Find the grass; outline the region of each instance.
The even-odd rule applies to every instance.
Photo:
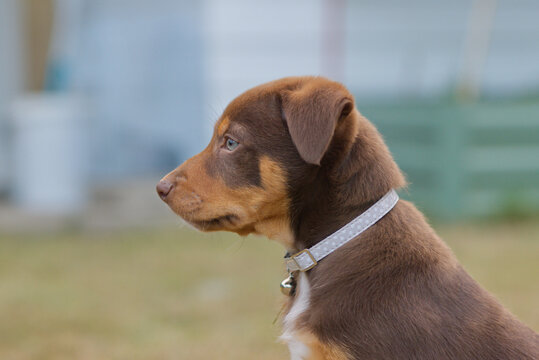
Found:
[[[65,234],[0,236],[0,360],[51,359],[229,359],[242,360],[287,358],[287,349],[276,341],[280,325],[272,323],[279,310],[282,298],[277,287],[284,276],[282,261],[283,250],[278,244],[259,238],[242,239],[228,234],[201,234],[185,229],[166,229],[161,231],[129,230],[113,233],[69,233]],[[539,221],[529,221],[524,223],[507,223],[448,226],[438,229],[471,274],[518,316],[535,330],[539,329]]]

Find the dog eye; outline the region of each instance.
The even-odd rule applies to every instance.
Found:
[[[226,147],[229,151],[233,151],[239,144],[238,142],[230,138],[227,138],[226,141]]]

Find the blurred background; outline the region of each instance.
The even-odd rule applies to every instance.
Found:
[[[252,86],[288,75],[323,75],[344,83],[355,96],[359,110],[379,128],[411,185],[400,195],[413,201],[426,213],[472,275],[531,327],[539,329],[539,130],[539,2],[532,0],[461,0],[443,3],[424,0],[397,1],[311,0],[290,1],[204,0],[0,0],[0,359],[285,359],[286,349],[275,341],[280,325],[272,323],[280,308],[278,285],[284,274],[281,247],[264,239],[223,234],[200,235],[185,227],[155,195],[154,185],[165,174],[202,149],[209,140],[214,122],[230,100]],[[253,263],[245,271],[245,258]]]

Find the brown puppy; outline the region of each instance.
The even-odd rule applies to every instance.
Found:
[[[342,85],[322,78],[297,77],[282,79],[253,88],[231,102],[216,125],[212,140],[206,149],[167,175],[158,185],[158,192],[174,211],[202,231],[228,230],[243,235],[251,233],[261,234],[281,242],[291,254],[312,246],[342,227],[367,209],[390,189],[405,186],[404,178],[376,129],[355,109],[353,97]],[[443,241],[439,239],[420,213],[411,203],[401,200],[386,216],[358,237],[332,253],[311,270],[300,274],[296,296],[290,298],[283,339],[289,343],[292,359],[539,359],[539,336],[521,323],[465,272]]]

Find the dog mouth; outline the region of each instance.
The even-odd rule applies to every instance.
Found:
[[[196,227],[201,230],[215,230],[220,229],[224,227],[235,227],[239,220],[239,216],[232,214],[229,214],[217,217],[203,220],[197,220],[193,219],[189,222]]]

